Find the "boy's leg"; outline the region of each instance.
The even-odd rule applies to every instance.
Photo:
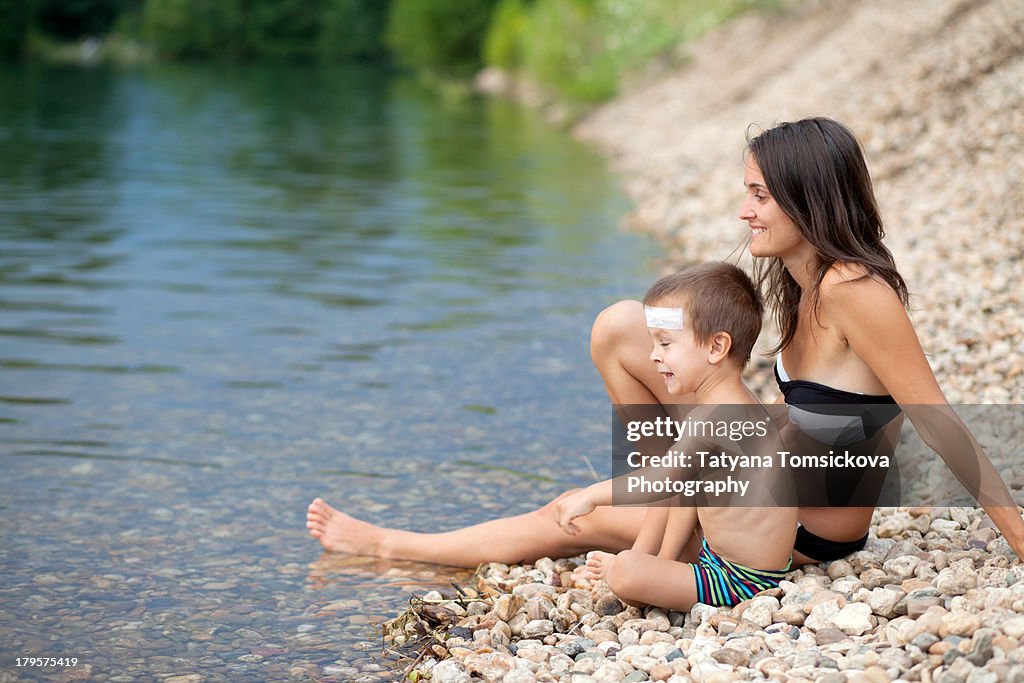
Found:
[[[683,563],[697,561],[701,543],[695,507],[650,507],[647,512],[640,535],[632,550],[646,554]],[[578,575],[591,581],[606,580],[606,574],[617,560],[617,554],[602,551],[588,552],[586,563],[576,570]],[[657,535],[658,540],[648,545],[643,545],[648,537],[653,541]],[[624,600],[629,604],[643,605],[634,601]]]
[[[616,596],[629,604],[640,605],[651,605],[686,612],[697,602],[697,588],[693,567],[689,564],[644,554],[630,549],[619,553],[606,569],[604,579]]]
[[[590,514],[575,520],[582,533],[572,536],[562,531],[554,517],[554,501],[535,511],[441,533],[420,533],[380,527],[352,517],[317,499],[308,507],[307,524],[310,534],[319,540],[326,550],[475,568],[480,563],[492,561],[509,563],[530,562],[542,557],[571,557],[596,548],[616,552],[631,547],[642,525],[646,508],[601,506]]]
[[[645,554],[656,555],[663,541],[670,512],[670,508],[665,506],[656,506],[647,508],[643,523],[636,540],[631,549]],[[608,567],[615,561],[616,553],[597,550],[589,552],[585,564],[577,568],[576,573],[579,577],[593,581],[602,580]]]

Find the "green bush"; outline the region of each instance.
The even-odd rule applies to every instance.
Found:
[[[398,58],[410,66],[436,72],[464,75],[482,65],[482,42],[488,26],[495,0],[393,0],[386,33],[387,43]]]
[[[331,61],[358,59],[365,60],[378,60],[386,58],[388,53],[384,38],[389,12],[389,3],[383,0],[327,0],[322,21],[319,52],[321,58]]]
[[[603,5],[611,4],[601,0],[538,0],[533,7],[530,18],[530,30],[522,49],[524,70],[530,77],[542,84],[552,88],[571,101],[595,102],[610,98],[615,94],[618,83],[618,73],[613,55],[607,48],[607,40],[619,27],[606,27]]]
[[[244,56],[247,51],[243,0],[219,0],[215,3],[204,0],[148,0],[143,13],[143,33],[162,55],[179,58],[205,58],[213,56],[233,58]]]
[[[486,64],[510,71],[518,69],[522,66],[523,58],[522,51],[530,26],[529,7],[521,0],[500,0],[493,13],[484,41],[484,60]]]
[[[327,0],[248,0],[248,11],[246,25],[247,46],[251,56],[273,60],[309,60],[316,57],[321,20]]]
[[[71,40],[86,36],[102,36],[108,33],[121,13],[138,7],[138,0],[35,0],[35,21],[40,31],[59,40]]]
[[[381,54],[381,37],[387,13],[387,3],[372,0],[200,0],[147,0],[143,17],[144,34],[162,55],[177,58],[204,58],[251,59],[277,61],[312,61],[320,57],[335,59]]]
[[[536,0],[531,3],[521,0],[501,0],[487,35],[485,56],[488,64],[523,74],[571,101],[596,102],[615,96],[625,75],[660,55],[673,52],[677,47],[751,7],[777,5],[779,0]]]
[[[25,49],[31,24],[32,12],[32,3],[26,0],[0,0],[0,59],[6,59],[15,58],[21,55]]]

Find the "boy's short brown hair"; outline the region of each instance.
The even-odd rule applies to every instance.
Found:
[[[747,362],[761,329],[764,309],[761,295],[750,277],[740,268],[724,262],[710,262],[689,267],[658,280],[648,291],[643,300],[644,305],[659,306],[681,306],[698,343],[707,343],[717,332],[727,332],[733,341],[727,357],[742,368]]]

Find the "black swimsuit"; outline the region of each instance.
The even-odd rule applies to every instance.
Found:
[[[787,405],[790,421],[806,435],[822,443],[837,446],[845,446],[870,439],[883,427],[901,414],[901,409],[891,395],[878,395],[862,394],[838,389],[812,381],[789,379],[779,355],[774,369],[777,382]],[[819,561],[830,561],[839,559],[863,548],[868,535],[853,541],[838,542],[819,537],[800,525],[794,544],[794,550]]]
[[[807,380],[793,380],[789,378],[779,356],[774,368],[776,380],[789,408],[790,420],[805,434],[823,443],[836,446],[842,446],[863,441],[872,437],[883,427],[901,414],[901,410],[891,395],[875,395],[850,392]]]

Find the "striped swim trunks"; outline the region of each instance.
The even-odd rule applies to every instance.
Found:
[[[711,550],[706,540],[703,539],[697,563],[689,563],[693,568],[699,602],[715,606],[731,606],[750,598],[758,592],[777,587],[789,570],[791,559],[782,570],[756,570],[725,560]]]

